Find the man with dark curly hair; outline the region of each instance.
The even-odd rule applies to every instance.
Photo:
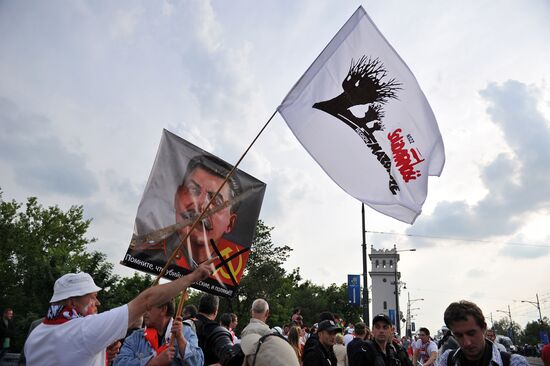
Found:
[[[487,326],[484,316],[480,308],[472,302],[464,300],[450,304],[445,311],[444,316],[444,320],[446,325],[452,332],[461,347],[457,350],[448,350],[442,354],[439,360],[438,366],[487,366],[491,365],[506,366],[529,366],[527,360],[522,356],[500,351],[490,340],[485,337]]]

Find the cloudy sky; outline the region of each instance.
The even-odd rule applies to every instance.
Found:
[[[402,253],[399,268],[407,287],[400,300],[404,309],[406,297],[426,299],[414,304],[417,324],[435,330],[443,325],[442,314],[448,302],[464,298],[475,301],[496,321],[510,305],[512,317],[522,325],[538,316],[536,308],[519,300],[534,300],[537,292],[543,301],[543,315],[550,316],[550,286],[547,280],[550,257],[550,45],[550,4],[546,1],[370,1],[184,1],[2,1],[0,5],[0,185],[5,200],[37,196],[44,205],[84,205],[86,216],[93,219],[90,235],[99,238],[93,249],[105,251],[121,275],[133,272],[117,264],[127,249],[139,200],[151,169],[163,127],[230,162],[234,163],[304,71],[360,4],[413,71],[436,115],[445,144],[447,161],[441,177],[430,179],[428,196],[421,215],[411,227],[367,208],[367,243],[377,248],[417,248],[416,252]],[[320,284],[345,283],[347,274],[361,274],[361,206],[330,179],[300,145],[278,114],[240,166],[268,185],[260,218],[274,228],[274,241],[294,248],[287,269],[300,267],[303,277]]]

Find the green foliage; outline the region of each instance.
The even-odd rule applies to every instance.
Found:
[[[35,197],[29,198],[24,206],[14,201],[8,202],[4,201],[0,192],[0,240],[2,244],[0,248],[0,277],[2,281],[2,291],[0,295],[0,304],[4,307],[10,307],[14,309],[18,337],[14,341],[14,350],[20,350],[30,322],[43,316],[48,306],[55,280],[64,274],[71,272],[87,271],[93,278],[100,287],[111,287],[118,279],[112,275],[113,265],[106,261],[106,255],[99,252],[86,252],[86,246],[96,240],[85,236],[91,220],[84,220],[82,206],[73,206],[65,211],[56,206],[45,208],[40,205]]]
[[[151,286],[153,279],[149,274],[140,274],[136,271],[132,277],[125,277],[102,291],[99,297],[102,303],[101,308],[107,309],[111,309],[127,303],[133,299],[141,292]]]
[[[526,324],[526,326],[523,332],[519,343],[524,344],[535,345],[541,342],[540,337],[540,331],[545,331],[550,335],[550,328],[548,318],[545,316],[541,325],[540,320],[532,321]]]
[[[509,336],[511,328],[511,337],[513,344],[517,344],[522,335],[522,331],[521,327],[518,323],[514,322],[510,323],[510,321],[508,318],[504,318],[494,322],[492,328],[496,334],[502,335]]]
[[[288,246],[276,247],[271,238],[272,227],[265,225],[262,220],[259,220],[256,227],[255,238],[252,245],[252,251],[249,257],[246,269],[235,297],[229,302],[222,302],[220,312],[233,312],[238,314],[240,326],[246,325],[250,317],[249,311],[253,301],[257,298],[264,298],[270,305],[270,321],[277,325],[282,316],[287,318],[291,316],[284,313],[287,306],[286,298],[293,285],[294,276],[288,276],[282,266],[287,259],[292,249]]]
[[[267,323],[271,326],[281,326],[289,324],[293,309],[300,308],[305,324],[310,325],[317,323],[320,312],[327,311],[340,314],[345,320],[358,321],[362,309],[350,307],[347,303],[347,288],[345,284],[338,286],[334,284],[327,288],[313,284],[311,281],[303,281],[298,268],[288,274],[282,266],[288,258],[292,249],[288,246],[277,246],[272,242],[271,232],[273,228],[266,225],[259,219],[256,229],[256,233],[246,270],[236,295],[233,299],[222,300],[220,304],[220,314],[224,312],[235,312],[239,319],[238,331],[248,324],[250,317],[250,309],[253,301],[258,298],[264,298],[270,305],[270,316]]]
[[[0,275],[3,290],[0,294],[0,307],[10,307],[14,309],[18,335],[14,343],[16,351],[21,348],[30,322],[43,316],[48,306],[55,280],[65,273],[83,271],[89,273],[103,290],[98,296],[102,304],[100,310],[106,310],[128,302],[152,284],[152,277],[135,273],[133,277],[121,278],[112,274],[113,264],[107,261],[105,253],[87,251],[87,246],[96,240],[85,236],[91,221],[83,218],[82,206],[73,206],[65,211],[56,206],[43,208],[34,197],[29,198],[25,205],[14,201],[4,202],[0,194]],[[347,303],[347,290],[345,284],[325,287],[316,285],[310,281],[303,281],[298,268],[288,273],[283,267],[292,250],[288,245],[278,246],[274,244],[271,235],[273,228],[266,225],[260,220],[257,225],[255,239],[243,278],[234,298],[221,300],[219,313],[234,312],[240,317],[237,332],[249,323],[251,303],[258,298],[264,298],[270,305],[270,317],[267,322],[271,326],[289,324],[293,309],[301,307],[305,325],[317,323],[320,312],[329,311],[339,314],[344,320],[357,322],[362,309],[350,307]],[[187,304],[197,305],[202,292],[191,290]]]

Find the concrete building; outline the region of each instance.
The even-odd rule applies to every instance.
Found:
[[[369,256],[371,263],[371,269],[370,274],[372,290],[371,289],[372,309],[372,318],[377,314],[383,313],[389,316],[392,321],[395,319],[396,299],[395,293],[396,285],[396,280],[399,288],[400,273],[397,269],[397,264],[399,260],[399,254],[395,246],[393,249],[382,249],[378,250],[371,246],[371,253]]]

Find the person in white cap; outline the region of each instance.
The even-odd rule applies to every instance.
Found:
[[[200,265],[195,271],[172,282],[148,288],[127,304],[99,314],[90,314],[95,307],[99,305],[97,298],[97,292],[101,290],[94,282],[90,275],[86,273],[69,273],[59,278],[54,285],[54,293],[50,301],[50,305],[44,322],[35,328],[29,336],[25,344],[24,349],[28,366],[41,365],[59,365],[106,366],[105,349],[116,340],[125,337],[128,326],[132,323],[149,309],[167,302],[195,282],[207,278],[212,272],[213,268],[212,263],[216,258],[211,258]]]

